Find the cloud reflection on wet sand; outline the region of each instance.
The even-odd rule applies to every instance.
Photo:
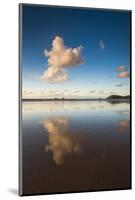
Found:
[[[68,133],[69,119],[65,117],[51,117],[53,118],[48,118],[42,121],[42,123],[45,129],[47,129],[49,136],[49,142],[47,146],[45,147],[45,151],[47,152],[51,151],[53,156],[53,159],[57,165],[59,165],[63,164],[64,161],[67,154],[78,153],[80,150],[80,146],[78,138],[74,135],[72,135]]]
[[[125,132],[129,127],[129,120],[128,120],[122,119],[124,120],[120,120],[119,123],[119,127],[118,132],[121,133]]]

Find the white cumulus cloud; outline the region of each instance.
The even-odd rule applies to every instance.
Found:
[[[81,54],[82,48],[82,46],[81,46],[74,48],[69,48],[65,46],[63,38],[56,36],[52,42],[52,47],[50,51],[49,52],[46,48],[45,51],[45,55],[48,59],[48,69],[44,71],[44,72],[41,77],[41,79],[47,81],[51,83],[62,83],[68,80],[68,74],[66,69],[70,67],[74,67],[84,62],[83,61]]]

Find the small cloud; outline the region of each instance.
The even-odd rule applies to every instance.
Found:
[[[89,91],[89,93],[95,93],[95,91]]]
[[[117,69],[117,70],[121,72],[118,74],[118,78],[125,78],[129,77],[129,73],[126,69],[126,67],[121,65],[122,66],[118,66]]]
[[[118,93],[111,92],[108,94],[113,95]]]
[[[75,91],[72,92],[74,93],[79,93],[79,91],[77,90]]]
[[[66,69],[70,67],[74,67],[78,65],[83,63],[83,59],[81,55],[81,52],[83,47],[81,46],[74,48],[69,48],[65,46],[63,38],[56,36],[52,42],[52,49],[49,51],[45,49],[45,55],[48,59],[48,69],[44,71],[44,72],[41,77],[41,79],[46,81],[50,83],[63,83],[68,80],[68,74]]]
[[[23,93],[25,95],[29,95],[33,93],[32,91],[28,91],[24,90]]]
[[[104,91],[99,91],[99,94],[104,94]]]
[[[102,50],[106,49],[105,48],[104,41],[102,40],[100,40],[99,45]]]
[[[125,71],[126,70],[125,66],[118,66],[117,69],[119,71]]]
[[[66,89],[65,91],[64,89],[64,93],[69,93],[70,91]]]
[[[50,90],[49,93],[57,93],[57,90]]]
[[[129,77],[129,75],[128,71],[123,71],[118,74],[118,78],[125,78]]]
[[[118,87],[123,87],[125,85],[122,83],[120,83],[115,85]]]

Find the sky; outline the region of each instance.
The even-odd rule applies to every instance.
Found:
[[[21,63],[22,71],[22,97],[25,98],[105,98],[113,94],[124,95],[129,95],[130,91],[130,12],[126,11],[97,10],[95,9],[76,9],[72,8],[50,7],[38,6],[22,5],[22,59]]]

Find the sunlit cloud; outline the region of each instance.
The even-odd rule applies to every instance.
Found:
[[[119,79],[120,78],[125,78],[129,77],[129,72],[127,71],[125,66],[118,66],[117,69],[120,73],[117,75]]]
[[[104,41],[102,40],[100,40],[99,45],[102,50],[106,49],[105,48]]]
[[[63,164],[64,161],[67,154],[69,154],[76,153],[80,151],[80,145],[77,137],[68,133],[69,120],[65,117],[52,117],[54,118],[49,118],[42,121],[42,123],[45,129],[47,129],[49,136],[49,144],[45,147],[45,151],[47,152],[51,151],[53,156],[53,159],[57,165],[59,165]]]
[[[68,80],[68,75],[67,68],[76,66],[83,63],[83,59],[81,54],[82,48],[82,46],[81,46],[74,48],[69,48],[65,46],[63,38],[56,36],[52,42],[52,48],[49,52],[46,48],[45,51],[45,55],[48,59],[48,69],[44,71],[44,72],[41,77],[41,79],[46,81],[50,83],[63,83]]]
[[[129,75],[128,71],[122,71],[124,72],[120,72],[118,75],[118,78],[125,78],[129,77]]]
[[[117,69],[119,71],[125,71],[126,70],[125,66],[118,66]]]

